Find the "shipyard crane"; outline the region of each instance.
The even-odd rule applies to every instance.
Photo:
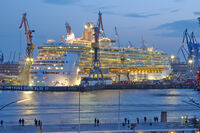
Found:
[[[20,24],[19,29],[22,29],[23,24],[24,26],[25,32],[27,44],[26,50],[26,54],[25,63],[21,77],[21,81],[23,85],[29,85],[30,77],[30,69],[32,65],[33,61],[33,51],[35,47],[35,46],[32,42],[32,32],[33,32],[35,31],[30,29],[26,16],[28,15],[25,13],[24,13]]]
[[[194,32],[193,32],[190,34],[189,34],[187,29],[183,32],[183,36],[182,45],[179,50],[178,53],[181,51],[187,64],[188,64],[188,71],[186,75],[191,78],[194,78],[199,67],[199,48],[200,44],[198,43],[196,38],[194,34]],[[187,46],[187,50],[184,46],[185,42]]]
[[[185,52],[188,56],[187,60],[190,61],[188,60],[193,60],[194,57],[194,65],[197,66],[199,65],[198,62],[199,51],[198,53],[199,49],[199,44],[194,34],[194,32],[192,32],[189,36],[188,30],[187,32],[187,28],[184,32],[183,37],[183,42],[182,40],[183,46],[185,42],[186,42],[188,50],[184,49]]]
[[[116,25],[115,27],[115,35],[117,44],[120,49],[119,35],[117,29]]]
[[[28,14],[24,13],[22,18],[21,23],[19,27],[21,29],[23,25],[24,25],[26,37],[27,42],[26,55],[26,60],[28,61],[30,61],[28,60],[33,61],[33,51],[35,46],[32,42],[32,36],[33,38],[32,33],[33,31],[34,33],[34,30],[30,30],[30,29],[26,16]]]
[[[191,37],[188,32],[187,29],[186,29],[183,34],[183,39],[182,44],[184,44],[186,42],[188,50],[188,59],[191,59],[192,57],[192,53],[193,45],[191,39]]]
[[[0,64],[4,62],[4,56],[2,51],[0,51]]]
[[[133,47],[133,43],[132,45],[131,41],[128,41],[129,46],[127,47],[129,48]]]
[[[11,62],[12,64],[15,63],[15,59],[16,51],[14,51],[13,57]]]
[[[115,31],[116,41],[118,45],[119,49],[119,54],[121,55],[120,60],[122,64],[123,69],[122,67],[123,70],[125,66],[125,64],[124,64],[126,60],[125,53],[125,49],[123,49],[125,48],[121,49],[119,38],[119,36],[116,25],[115,27]],[[126,75],[128,82],[130,80],[129,76],[129,72],[127,72]],[[118,79],[120,82],[120,73],[118,73]]]
[[[67,36],[71,34],[72,30],[71,29],[71,25],[70,27],[69,23],[66,22],[65,25],[67,33]]]
[[[98,37],[100,33],[102,35],[102,37],[106,37],[103,26],[102,18],[102,14],[99,10],[99,15],[98,13],[99,17],[97,22],[98,30]]]
[[[187,50],[185,49],[184,45],[181,45],[181,46],[178,51],[177,54],[179,54],[181,50],[181,52],[184,58],[185,62],[187,62],[187,60],[186,53],[188,55],[189,54]]]
[[[103,33],[104,33],[103,30],[102,18],[102,14],[100,11],[98,15],[98,20],[97,24],[94,28],[94,34],[95,42],[92,43],[92,47],[94,51],[92,63],[92,67],[89,73],[89,76],[90,78],[92,73],[94,79],[95,77],[95,73],[97,76],[98,83],[100,80],[100,76],[98,75],[101,75],[101,79],[103,82],[103,74],[101,68],[101,64],[99,58],[99,53],[98,55],[99,49],[99,36],[101,31],[100,30],[101,28],[102,32]]]
[[[75,37],[74,33],[73,33],[70,25],[68,25],[70,24],[66,22],[65,25],[66,30],[67,34],[67,40],[71,40],[75,39]]]

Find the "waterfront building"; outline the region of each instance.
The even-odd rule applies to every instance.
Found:
[[[3,63],[1,64],[0,62],[0,84],[4,84],[5,83],[7,84],[12,83],[13,85],[14,81],[16,81],[18,79],[19,73],[19,64],[17,63]]]

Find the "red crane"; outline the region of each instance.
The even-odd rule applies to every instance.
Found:
[[[21,29],[23,25],[24,25],[26,37],[27,42],[26,55],[26,61],[33,61],[33,51],[35,47],[36,46],[32,43],[32,39],[33,35],[32,37],[32,32],[34,32],[34,30],[30,30],[30,29],[26,16],[28,14],[24,13],[22,18],[21,23],[19,27]]]
[[[33,61],[33,51],[35,47],[35,46],[32,42],[32,32],[34,32],[34,30],[30,30],[30,29],[26,16],[28,14],[24,13],[22,18],[21,23],[19,27],[21,29],[24,24],[26,38],[27,42],[26,53],[25,63],[21,76],[21,84],[24,85],[31,85],[30,80],[30,71]]]

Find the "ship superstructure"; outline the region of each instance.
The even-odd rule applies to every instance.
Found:
[[[63,43],[48,43],[42,45],[38,47],[38,55],[34,62],[34,63],[31,70],[31,76],[32,80],[30,84],[32,85],[49,86],[70,86],[79,84],[78,74],[79,68],[78,70],[81,51],[85,49],[84,48],[83,46],[79,46]]]
[[[55,43],[52,39],[47,41],[49,42],[38,47],[39,52],[37,57],[32,67],[31,74],[32,79],[31,84],[36,85],[59,86],[64,86],[77,85],[80,83],[80,79],[88,76],[90,71],[92,67],[92,63],[94,51],[92,47],[94,41],[93,28],[95,25],[92,23],[86,23],[84,26],[84,31],[82,37],[76,38],[71,30],[71,28],[68,23],[66,28],[70,28],[70,34],[67,34],[68,39],[66,39],[60,43]],[[159,80],[165,78],[169,75],[171,71],[169,63],[169,58],[166,53],[156,50],[152,47],[145,49],[133,48],[122,48],[114,46],[115,41],[105,37],[101,37],[103,38],[99,38],[99,57],[101,64],[101,69],[105,78],[112,78],[113,81],[118,81],[129,80],[133,81],[154,80]]]

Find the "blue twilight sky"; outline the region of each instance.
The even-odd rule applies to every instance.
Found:
[[[48,38],[52,38],[59,41],[59,37],[66,34],[65,25],[66,20],[71,26],[75,36],[81,36],[83,29],[83,24],[86,22],[97,22],[97,16],[99,9],[103,14],[103,22],[106,36],[115,40],[114,27],[117,26],[121,45],[127,46],[129,40],[137,47],[141,47],[141,42],[142,38],[147,42],[148,46],[155,45],[160,50],[167,52],[169,55],[172,54],[176,55],[181,44],[183,31],[187,28],[190,32],[194,31],[197,37],[200,33],[200,29],[196,18],[200,16],[200,0],[1,0],[0,3],[0,48],[4,53],[7,60],[11,52],[14,56],[15,51],[17,58],[21,43],[22,47],[22,51],[24,56],[26,43],[24,32],[24,28],[21,32],[18,28],[22,17],[22,13],[26,12],[30,27],[36,31],[33,38],[33,42],[38,46],[42,43],[45,43]],[[35,55],[37,55],[35,50]]]

